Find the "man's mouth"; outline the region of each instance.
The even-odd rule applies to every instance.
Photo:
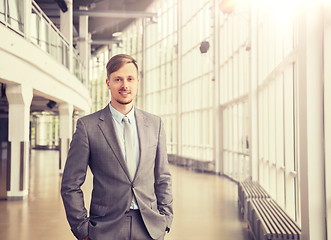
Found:
[[[122,95],[128,95],[132,93],[129,91],[120,91],[118,92]]]

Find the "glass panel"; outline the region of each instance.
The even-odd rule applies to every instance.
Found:
[[[39,45],[39,40],[40,24],[41,18],[33,9],[31,17],[31,25],[30,34],[31,40],[34,44]]]
[[[10,26],[14,29],[21,32],[24,32],[24,0],[8,0],[8,10],[7,21]]]
[[[0,21],[5,22],[5,16],[6,12],[5,14],[6,4],[6,0],[0,0]]]

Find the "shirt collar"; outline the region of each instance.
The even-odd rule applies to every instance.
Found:
[[[109,106],[113,119],[115,120],[119,123],[122,123],[123,117],[126,116],[128,117],[130,123],[133,123],[135,119],[134,112],[134,105],[128,114],[126,115],[125,115],[121,113],[112,106],[110,102],[109,104]]]

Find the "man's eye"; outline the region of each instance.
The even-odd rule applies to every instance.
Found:
[[[118,78],[116,78],[115,81],[117,81],[117,82],[121,80]]]
[[[132,81],[134,79],[132,78],[128,78],[129,81]]]

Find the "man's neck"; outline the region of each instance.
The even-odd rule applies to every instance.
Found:
[[[133,106],[133,103],[125,104],[121,104],[115,101],[111,101],[111,106],[118,111],[124,115],[127,115],[131,110]]]

